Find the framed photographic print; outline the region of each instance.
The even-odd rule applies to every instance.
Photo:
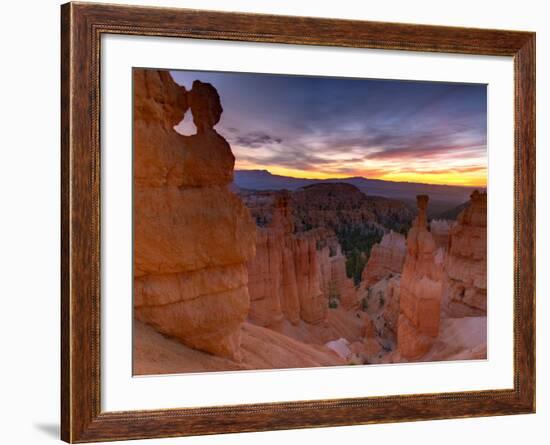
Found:
[[[535,33],[142,7],[70,3],[62,5],[62,439],[69,443],[526,413],[535,411]]]

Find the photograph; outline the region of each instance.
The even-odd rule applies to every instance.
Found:
[[[487,84],[233,72],[174,70],[133,67],[133,375],[145,375],[432,362],[459,360],[485,360],[487,356]]]

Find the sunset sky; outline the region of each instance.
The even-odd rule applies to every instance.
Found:
[[[265,169],[274,174],[306,178],[338,178],[354,176],[386,180],[472,186],[486,186],[487,177],[486,126],[487,100],[486,85],[380,80],[185,71],[171,71],[174,80],[189,90],[194,79],[212,83],[219,92],[224,111],[216,130],[228,140],[236,157],[236,169]],[[185,134],[195,133],[189,111],[177,130]]]

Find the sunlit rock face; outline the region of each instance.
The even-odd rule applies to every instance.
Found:
[[[254,256],[256,241],[256,228],[246,207],[228,188],[233,178],[234,157],[228,143],[212,128],[219,120],[222,110],[219,97],[213,86],[196,81],[190,93],[175,83],[168,72],[153,70],[134,70],[134,203],[134,269],[134,305],[136,318],[153,326],[163,334],[176,338],[187,346],[236,360],[240,359],[240,340],[241,324],[247,317],[249,305],[247,261]],[[190,107],[198,133],[191,136],[181,136],[172,128],[181,121]]]
[[[322,274],[317,247],[317,231],[312,231],[298,234],[294,234],[294,226],[287,195],[283,194],[277,198],[271,216],[271,223],[266,227],[258,227],[256,254],[248,263],[249,287],[251,302],[249,317],[254,323],[264,326],[270,326],[278,323],[285,317],[295,324],[300,320],[310,323],[316,323],[324,319],[328,305],[327,299],[322,291]]]
[[[317,242],[316,238],[307,234],[297,234],[296,239],[295,262],[296,270],[297,284],[300,306],[300,315],[301,319],[309,323],[317,323],[322,321],[325,317],[328,306],[328,303],[321,290],[321,279],[316,246]]]
[[[418,195],[417,200],[419,212],[415,221],[407,236],[407,252],[400,282],[400,313],[398,323],[398,346],[401,356],[407,360],[417,359],[423,355],[430,349],[439,333],[444,251],[438,249],[432,234],[427,230],[426,209],[429,197],[425,195]]]
[[[258,202],[259,208],[253,208],[252,212],[261,223],[257,229],[256,256],[248,262],[249,288],[251,303],[249,317],[254,323],[264,326],[274,326],[285,317],[296,325],[300,320],[314,324],[324,320],[329,303],[332,299],[338,307],[349,309],[358,307],[357,290],[352,280],[346,276],[346,259],[332,230],[321,228],[295,233],[294,217],[290,206],[289,193],[278,193],[270,209]],[[249,200],[248,205],[254,205],[253,201]],[[262,201],[262,194],[256,198]]]
[[[403,267],[407,250],[404,236],[400,234],[391,231],[385,234],[381,241],[373,246],[369,260],[362,274],[362,281],[365,287],[369,287],[385,277],[394,274],[400,274]]]
[[[456,223],[449,232],[449,247],[446,264],[447,281],[444,296],[444,311],[446,315],[453,317],[475,316],[486,315],[487,309],[487,194],[474,191],[471,196],[469,204],[459,215]]]
[[[256,250],[255,256],[247,263],[249,279],[249,291],[251,299],[251,305],[249,315],[250,320],[262,326],[269,326],[280,322],[285,315],[294,323],[298,322],[300,315],[300,306],[298,295],[294,256],[293,225],[288,213],[288,200],[286,196],[282,196],[277,199],[272,215],[270,216],[271,222],[268,227],[257,227]]]

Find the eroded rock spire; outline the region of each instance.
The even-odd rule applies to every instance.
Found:
[[[153,326],[162,333],[175,338],[190,347],[240,361],[241,325],[248,315],[249,303],[247,261],[254,256],[256,231],[255,225],[242,201],[227,188],[233,178],[234,156],[228,143],[212,128],[220,119],[222,109],[218,94],[212,85],[195,81],[190,92],[175,83],[167,71],[153,70],[134,70],[134,137],[135,145],[134,168],[134,303],[136,318]],[[180,135],[172,128],[179,123],[190,107],[198,133],[191,136]]]

